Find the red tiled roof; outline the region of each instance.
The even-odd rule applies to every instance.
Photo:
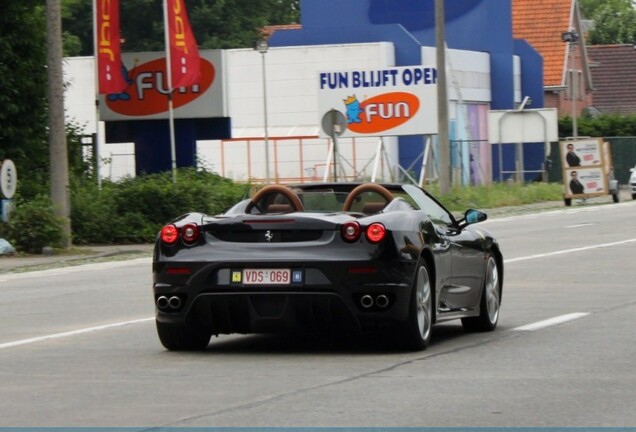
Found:
[[[587,46],[588,54],[592,63],[591,71],[595,87],[593,105],[603,113],[632,114],[636,113],[636,76],[634,72],[636,68],[636,50],[632,44],[627,45],[593,45]]]
[[[561,40],[562,33],[571,30],[571,24],[573,20],[571,16],[573,0],[511,0],[512,10],[513,35],[514,39],[524,39],[544,58],[544,86],[558,86],[563,85],[563,71],[565,67],[565,58],[568,45]]]

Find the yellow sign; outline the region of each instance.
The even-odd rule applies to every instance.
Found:
[[[241,271],[233,271],[232,274],[232,282],[235,283],[240,283],[242,279],[242,275]]]

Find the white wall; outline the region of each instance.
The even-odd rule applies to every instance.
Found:
[[[95,65],[93,57],[73,57],[64,59],[63,67],[65,82],[65,103],[66,121],[75,124],[83,129],[83,133],[89,135],[96,132],[97,117],[96,106]],[[98,135],[98,144],[101,163],[99,169],[101,177],[115,181],[120,178],[129,175],[134,176],[135,172],[134,143],[121,143],[104,145],[104,123],[100,121],[100,127]]]
[[[318,74],[322,71],[389,67],[395,65],[394,47],[389,42],[363,44],[290,47],[272,47],[264,56],[267,99],[267,117],[269,144],[270,176],[288,179],[301,177],[314,170],[321,176],[327,159],[328,147],[323,139],[304,140],[300,143],[289,140],[276,142],[276,138],[298,136],[317,136],[320,128],[320,118],[318,110]],[[263,96],[263,55],[251,49],[227,50],[227,99],[232,122],[232,138],[263,137],[265,122]],[[266,175],[264,140],[250,142],[249,152],[245,141],[223,143],[223,150],[220,141],[202,141],[198,143],[198,157],[208,166],[222,174],[238,179],[264,179]],[[344,167],[355,157],[358,170],[368,164],[363,174],[370,175],[373,164],[369,164],[375,156],[378,138],[358,138],[354,143],[349,139],[338,144]],[[397,140],[393,138],[384,139],[385,148],[392,161],[397,161]],[[303,164],[295,163],[301,150],[298,146],[302,146]],[[246,165],[248,158],[252,164],[249,170]],[[275,160],[280,163],[274,168]],[[350,167],[348,174],[353,174]]]
[[[490,79],[490,57],[488,53],[459,50],[451,49],[447,49],[446,56],[448,93],[450,101],[458,101],[490,104],[492,97]],[[422,64],[427,65],[436,65],[436,49],[433,47],[422,47]]]

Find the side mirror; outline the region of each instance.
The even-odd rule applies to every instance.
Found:
[[[474,209],[468,209],[465,213],[463,218],[457,222],[461,229],[462,228],[469,225],[478,223],[487,220],[487,214],[478,210]]]

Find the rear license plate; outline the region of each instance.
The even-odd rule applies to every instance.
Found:
[[[291,269],[243,269],[243,285],[288,285],[292,282]]]

